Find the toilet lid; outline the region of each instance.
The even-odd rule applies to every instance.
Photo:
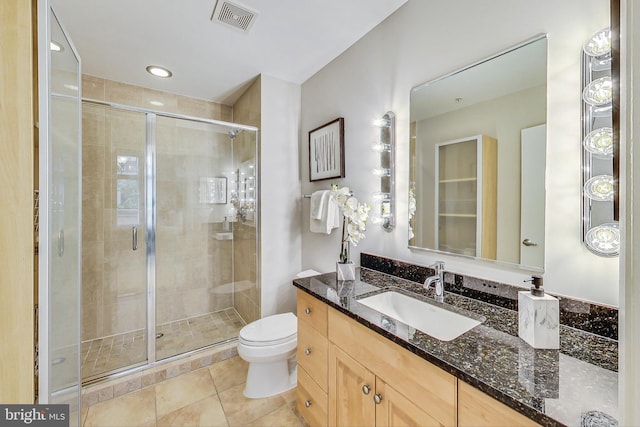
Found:
[[[249,345],[260,346],[272,345],[288,341],[295,337],[297,333],[297,317],[292,313],[284,313],[270,316],[257,320],[245,326],[240,330],[239,339],[243,342]]]

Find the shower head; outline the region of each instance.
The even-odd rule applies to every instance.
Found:
[[[233,129],[228,132],[229,137],[232,139],[233,139],[244,130],[240,129]]]

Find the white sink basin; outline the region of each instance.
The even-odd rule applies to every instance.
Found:
[[[413,298],[397,292],[389,291],[358,300],[358,302],[396,320],[400,321],[433,337],[443,341],[449,341],[482,323],[477,320],[423,301]]]

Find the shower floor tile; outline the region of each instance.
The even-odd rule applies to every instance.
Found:
[[[156,339],[156,358],[159,360],[237,337],[240,330],[245,324],[234,308],[222,310],[158,325],[155,333],[163,335]],[[84,381],[121,369],[146,362],[147,346],[144,330],[137,330],[121,334],[82,342],[81,349],[81,366],[83,382]]]

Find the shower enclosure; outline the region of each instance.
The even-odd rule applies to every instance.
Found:
[[[87,382],[118,372],[172,358],[187,352],[236,338],[241,327],[253,319],[243,316],[235,298],[242,292],[256,292],[257,234],[257,128],[87,100],[83,104],[83,188],[82,325],[81,364],[83,382]]]

